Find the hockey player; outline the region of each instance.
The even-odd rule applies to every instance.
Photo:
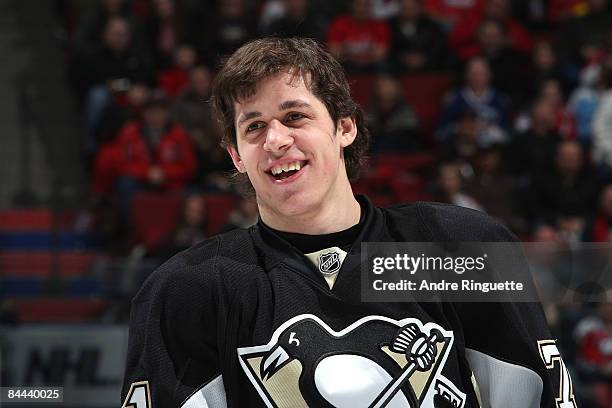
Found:
[[[340,65],[312,40],[267,38],[248,43],[233,54],[216,77],[213,95],[214,106],[225,128],[224,142],[241,179],[254,191],[261,218],[255,226],[216,236],[172,258],[151,275],[133,301],[126,375],[122,394],[123,408],[286,407],[493,407],[497,408],[576,407],[570,381],[554,341],[550,337],[540,306],[528,303],[457,304],[449,303],[362,303],[360,297],[361,242],[484,241],[511,241],[515,239],[506,229],[479,212],[442,204],[418,203],[386,209],[375,208],[366,197],[353,195],[349,179],[357,175],[369,138],[360,109],[351,98],[348,84]]]

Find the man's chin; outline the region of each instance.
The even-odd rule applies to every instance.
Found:
[[[307,192],[300,189],[287,189],[280,194],[275,195],[273,199],[268,201],[265,205],[276,215],[286,217],[294,217],[308,213],[315,209],[316,205],[312,192]]]

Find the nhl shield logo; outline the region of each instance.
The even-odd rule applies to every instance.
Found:
[[[339,255],[337,252],[328,252],[320,255],[318,261],[319,269],[322,274],[330,275],[336,273],[340,269],[341,265]]]

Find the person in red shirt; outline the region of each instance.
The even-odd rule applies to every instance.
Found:
[[[195,65],[197,57],[195,49],[193,46],[186,44],[182,44],[174,51],[174,61],[172,66],[160,72],[158,76],[158,85],[169,97],[173,98],[177,97],[180,93],[186,89],[189,82],[190,71]]]
[[[120,172],[120,177],[128,177],[145,187],[149,187],[165,191],[173,191],[182,190],[193,177],[196,166],[196,160],[194,150],[186,132],[180,125],[173,123],[169,120],[169,101],[163,96],[152,97],[145,108],[142,121],[132,122],[125,125],[119,133],[116,142],[122,157],[122,162]]]
[[[521,53],[526,54],[530,52],[533,45],[533,41],[527,30],[517,21],[512,17],[508,0],[488,0],[481,14],[474,13],[468,15],[454,26],[449,38],[450,45],[460,59],[465,61],[479,54],[480,48],[478,41],[478,29],[481,23],[485,19],[491,19],[500,21],[503,25],[510,44],[510,48]]]
[[[485,4],[485,0],[429,0],[424,2],[426,13],[443,25],[449,32],[457,22],[473,15],[480,15]]]
[[[158,94],[150,98],[143,110],[142,119],[130,122],[123,126],[115,140],[106,144],[96,158],[92,187],[93,193],[103,196],[116,191],[119,196],[121,211],[125,221],[129,223],[132,197],[135,192],[141,190],[151,190],[163,192],[184,190],[195,174],[197,163],[196,156],[190,140],[185,130],[179,125],[169,120],[169,100],[164,96]]]
[[[590,375],[593,377],[592,382],[593,392],[601,406],[611,406],[612,402],[612,387],[609,385],[612,380],[612,303],[608,302],[601,302],[597,309],[597,316],[584,319],[577,327],[575,335],[579,337],[579,357],[582,363],[590,367],[594,372]]]
[[[390,29],[385,21],[373,19],[371,15],[371,0],[352,0],[352,14],[339,16],[331,22],[328,32],[328,45],[330,53],[343,62],[347,70],[354,73],[363,72],[371,72],[381,68],[387,56],[390,45]]]

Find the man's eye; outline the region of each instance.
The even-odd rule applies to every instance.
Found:
[[[293,121],[301,119],[305,117],[303,114],[299,113],[291,113],[287,115],[287,121]]]
[[[258,130],[259,129],[263,127],[263,124],[260,122],[256,122],[251,124],[246,128],[246,133],[247,133]]]

